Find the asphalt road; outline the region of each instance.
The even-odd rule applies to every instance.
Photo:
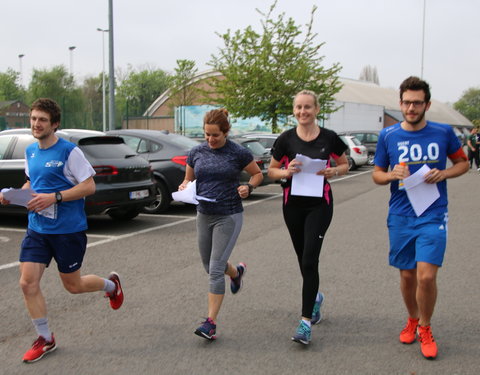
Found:
[[[120,273],[126,296],[124,307],[113,312],[101,293],[70,295],[62,287],[54,265],[46,271],[42,286],[48,302],[50,324],[57,340],[58,349],[37,363],[23,364],[20,359],[36,336],[24,307],[18,280],[17,255],[26,222],[20,217],[0,217],[0,283],[1,287],[0,374],[407,374],[478,374],[480,366],[480,335],[478,251],[478,200],[475,193],[480,183],[480,174],[473,172],[449,182],[450,204],[449,242],[444,268],[439,273],[439,297],[432,325],[439,348],[439,357],[432,362],[422,358],[418,343],[404,346],[398,342],[398,335],[407,318],[400,295],[398,271],[387,265],[388,239],[385,222],[389,194],[388,187],[373,185],[368,168],[332,183],[335,202],[334,218],[325,240],[320,260],[321,288],[325,294],[324,321],[314,327],[311,346],[303,347],[290,340],[300,315],[300,275],[292,247],[282,218],[280,186],[270,185],[256,190],[253,197],[245,202],[244,226],[231,259],[235,263],[243,260],[248,267],[243,291],[233,297],[228,289],[217,327],[218,341],[207,342],[192,333],[206,314],[208,280],[201,264],[196,246],[194,208],[178,204],[168,215],[143,215],[128,223],[117,223],[106,217],[90,217],[89,247],[82,272],[106,275],[113,269]]]

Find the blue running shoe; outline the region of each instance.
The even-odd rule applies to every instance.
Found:
[[[235,278],[231,278],[231,283],[230,285],[232,294],[235,294],[239,292],[242,287],[243,283],[243,276],[245,275],[246,271],[246,264],[242,263],[238,263],[240,264],[237,266],[238,276]]]
[[[322,320],[322,314],[320,310],[324,300],[324,294],[320,292],[318,293],[319,299],[318,303],[317,300],[314,305],[313,311],[312,313],[311,324],[314,325],[318,323]]]
[[[300,343],[304,345],[308,345],[310,343],[311,337],[311,327],[308,326],[305,322],[301,321],[298,327],[297,328],[296,333],[292,338],[293,341]]]
[[[207,318],[202,324],[201,326],[196,329],[194,333],[199,336],[209,340],[215,340],[216,338],[216,325],[211,318]]]

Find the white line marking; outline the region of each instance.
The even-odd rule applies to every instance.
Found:
[[[17,260],[16,262],[8,263],[10,264],[5,264],[0,266],[0,270],[7,269],[19,266],[20,263]]]

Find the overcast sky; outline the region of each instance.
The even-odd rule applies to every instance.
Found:
[[[314,30],[318,35],[316,41],[326,43],[320,50],[327,67],[338,61],[343,68],[340,76],[357,80],[363,67],[369,65],[377,67],[381,86],[397,88],[402,80],[411,74],[420,76],[422,63],[422,33],[424,0],[278,0],[277,12],[283,12],[301,26],[308,22],[313,4],[318,7],[314,23]],[[255,9],[266,11],[274,0],[113,0],[115,51],[115,67],[126,71],[129,64],[136,68],[152,67],[172,72],[178,59],[195,60],[199,71],[209,69],[207,63],[224,43],[217,34],[245,28],[250,25],[260,30],[260,16]],[[21,63],[24,85],[29,82],[32,69],[49,69],[56,65],[63,65],[69,70],[71,61],[77,82],[102,72],[102,34],[97,28],[108,29],[108,0],[2,0],[0,30],[0,72],[4,72],[10,67],[19,72]],[[426,0],[423,77],[431,84],[433,98],[446,102],[456,102],[469,87],[480,87],[480,0]],[[105,34],[106,56],[108,39]],[[68,51],[70,46],[76,47],[73,52]]]

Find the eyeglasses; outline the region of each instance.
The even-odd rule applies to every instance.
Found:
[[[425,101],[414,101],[402,100],[401,103],[403,106],[407,108],[411,106],[412,104],[415,107],[420,107],[424,105],[425,103]]]

